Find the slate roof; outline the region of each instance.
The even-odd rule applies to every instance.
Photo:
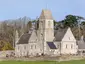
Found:
[[[41,14],[39,19],[49,19],[53,20],[53,18],[50,10],[42,10]]]
[[[18,42],[18,44],[28,44],[28,42],[30,38],[31,34],[27,33],[25,34],[23,34]]]
[[[77,44],[78,44],[78,48],[81,49],[85,49],[85,42],[82,42],[78,41]]]
[[[54,32],[54,37],[55,35],[54,41],[61,41],[65,34],[67,30],[67,27],[66,29],[62,29],[56,30]]]
[[[54,43],[52,42],[47,42],[47,43],[51,50],[52,49],[57,49]]]

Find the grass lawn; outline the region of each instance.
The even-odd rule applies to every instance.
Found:
[[[77,60],[73,61],[65,61],[61,62],[51,61],[0,61],[0,64],[85,64],[85,60]]]

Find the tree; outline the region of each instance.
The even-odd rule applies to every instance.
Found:
[[[76,16],[72,15],[67,15],[64,20],[60,21],[64,26],[65,27],[73,27],[78,25],[78,22]]]
[[[14,50],[12,46],[9,42],[2,40],[0,40],[0,51],[10,50]]]
[[[26,32],[29,32],[30,28],[32,28],[32,22],[30,21],[27,23]]]
[[[82,19],[83,21],[84,19],[84,18],[80,16],[71,15],[67,15],[64,20],[59,21],[63,24],[64,28],[69,27],[73,28],[74,27],[78,27]]]
[[[58,22],[54,20],[53,19],[54,25],[55,26],[56,26]]]

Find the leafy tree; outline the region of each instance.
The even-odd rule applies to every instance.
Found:
[[[64,26],[65,27],[73,27],[78,25],[78,20],[77,22],[76,16],[72,15],[67,15],[64,20],[60,21]]]
[[[9,50],[13,50],[13,49],[12,45],[8,42],[3,40],[0,40],[0,50],[2,51]]]
[[[30,20],[27,24],[26,31],[27,33],[30,29],[31,27],[32,29],[32,22]]]
[[[84,19],[84,18],[80,16],[71,15],[67,15],[64,20],[60,21],[60,23],[62,23],[64,27],[64,28],[69,27],[73,28],[74,27],[78,27],[82,19],[83,21]]]
[[[38,30],[39,28],[39,20],[36,20],[35,25],[35,29]]]
[[[58,22],[54,20],[53,19],[54,25],[55,26],[56,26]]]

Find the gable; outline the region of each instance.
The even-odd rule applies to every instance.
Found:
[[[62,37],[62,41],[76,41],[76,40],[70,28],[68,28],[63,38]]]
[[[29,41],[30,43],[35,42],[36,42],[37,38],[36,31],[34,29],[30,37]]]

